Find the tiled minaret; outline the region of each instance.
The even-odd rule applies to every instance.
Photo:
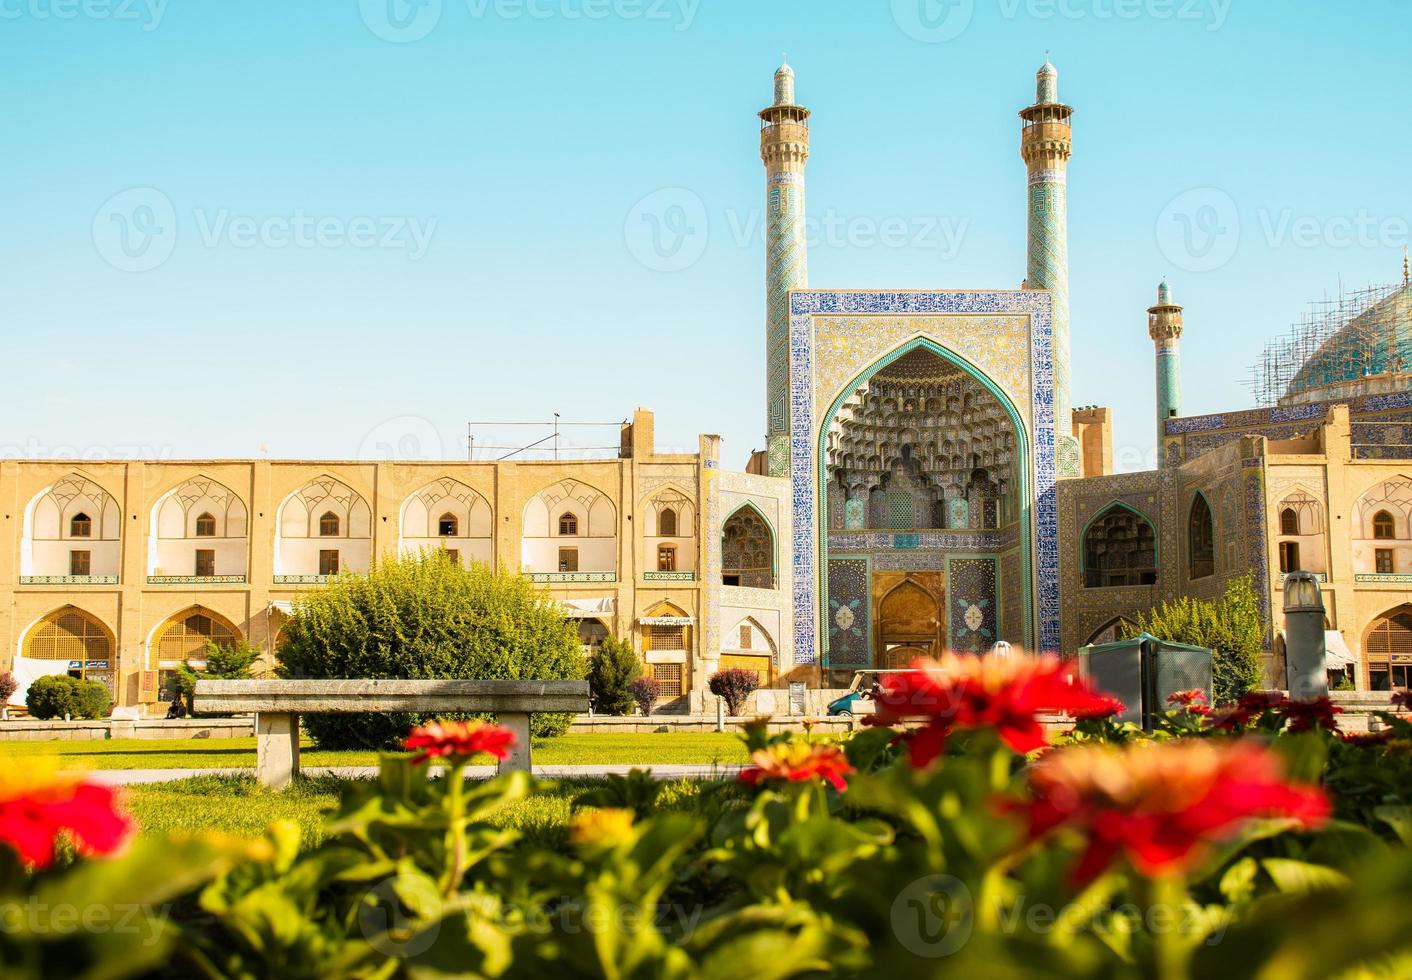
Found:
[[[1037,103],[1022,110],[1022,157],[1028,169],[1028,258],[1027,283],[1030,288],[1045,288],[1052,294],[1053,308],[1054,407],[1058,477],[1062,478],[1080,476],[1079,446],[1072,434],[1067,233],[1066,172],[1072,149],[1071,124],[1072,108],[1058,102],[1056,69],[1047,60],[1037,74]]]
[[[1167,419],[1179,416],[1181,409],[1181,383],[1179,353],[1179,343],[1183,328],[1182,306],[1172,303],[1170,288],[1165,279],[1158,285],[1157,304],[1148,309],[1148,329],[1155,346],[1155,360],[1156,364],[1155,385],[1157,432],[1157,449],[1160,468],[1170,465],[1164,448]]]
[[[795,104],[795,74],[786,63],[774,75],[774,104],[761,111],[761,156],[767,173],[766,234],[766,284],[767,450],[769,475],[789,476],[789,407],[788,291],[807,287],[807,248],[805,234],[805,168],[809,154],[808,110]]]

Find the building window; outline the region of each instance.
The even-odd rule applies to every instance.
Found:
[[[196,519],[195,526],[195,535],[198,537],[216,537],[216,521],[214,516],[209,513],[203,513]]]
[[[1375,549],[1375,569],[1378,574],[1392,574],[1394,570],[1393,550],[1389,549]]]
[[[1279,547],[1279,556],[1280,572],[1287,573],[1300,570],[1300,556],[1298,543],[1292,542],[1280,542]]]
[[[441,516],[438,520],[438,535],[442,537],[453,537],[458,535],[459,531],[459,521],[454,515],[447,513]]]
[[[1368,636],[1364,651],[1369,665],[1370,687],[1374,690],[1405,689],[1412,680],[1412,612],[1403,607],[1402,611],[1378,619]]]
[[[460,552],[458,549],[445,549],[445,553],[450,562],[457,565],[461,565]]]
[[[51,614],[32,629],[25,639],[24,656],[37,659],[67,661],[69,665],[67,672],[70,676],[98,679],[111,685],[114,645],[105,628],[87,615],[70,607],[65,610]]]
[[[1383,540],[1389,540],[1396,538],[1394,517],[1387,511],[1380,511],[1373,517],[1373,538]]]
[[[739,639],[738,648],[742,650],[748,650],[752,649],[752,629],[749,625],[743,624],[739,627]]]
[[[676,570],[676,549],[673,547],[660,547],[658,550],[658,555],[657,559],[658,571],[667,572],[671,572]]]
[[[319,535],[325,537],[340,535],[340,520],[338,516],[332,512],[326,512],[321,517],[319,521]]]
[[[70,554],[70,576],[87,576],[91,574],[91,551],[85,550],[72,550]]]
[[[660,698],[678,698],[684,694],[683,671],[682,664],[654,664],[652,668],[653,678],[658,684]]]
[[[573,513],[565,513],[559,518],[558,525],[558,534],[561,536],[578,536],[578,519]]]
[[[1280,533],[1286,535],[1298,535],[1300,532],[1298,514],[1293,508],[1286,508],[1280,512]]]
[[[1214,574],[1214,530],[1212,516],[1209,505],[1203,494],[1197,494],[1192,502],[1189,518],[1188,536],[1190,577],[1197,580]]]
[[[1094,519],[1085,532],[1083,546],[1083,579],[1085,587],[1142,586],[1155,584],[1157,579],[1156,543],[1154,529],[1146,519],[1128,508],[1114,504]]]
[[[319,574],[323,576],[338,575],[340,568],[340,554],[338,549],[325,549],[319,551]]]
[[[560,548],[558,552],[558,571],[562,573],[570,573],[579,571],[579,556],[578,549],[574,548]]]
[[[678,531],[678,522],[676,509],[667,508],[660,511],[658,518],[658,535],[665,537],[677,536]]]
[[[197,549],[195,553],[195,575],[199,577],[212,577],[216,575],[215,566],[215,551],[211,549]]]
[[[649,649],[655,651],[669,650],[674,651],[686,649],[685,636],[685,627],[681,625],[651,625],[648,629],[648,637]]]
[[[726,585],[741,585],[752,588],[775,589],[774,542],[773,532],[761,514],[748,504],[734,512],[722,527],[722,582]]]
[[[70,524],[70,536],[76,538],[86,538],[91,537],[92,531],[92,520],[84,513],[79,513],[72,518]]]

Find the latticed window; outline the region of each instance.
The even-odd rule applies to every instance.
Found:
[[[217,526],[215,517],[209,513],[203,513],[195,520],[195,535],[198,537],[212,537],[216,536],[216,528]]]
[[[665,537],[677,536],[677,528],[678,524],[677,513],[674,509],[668,508],[661,510],[658,517],[658,535]]]
[[[326,512],[321,517],[319,521],[319,532],[320,536],[338,536],[340,532],[340,520],[338,516],[332,512]]]
[[[579,532],[578,518],[573,513],[565,513],[559,518],[558,525],[558,534],[561,536],[577,536]]]
[[[662,547],[658,549],[658,571],[670,572],[676,570],[676,549],[672,547]]]
[[[1298,514],[1293,508],[1287,508],[1281,511],[1280,518],[1280,533],[1286,535],[1298,535],[1300,532]]]
[[[774,537],[770,527],[758,511],[747,505],[736,511],[724,524],[722,530],[722,575],[724,584],[771,589],[776,587],[774,575]]]
[[[91,575],[91,552],[86,550],[72,550],[70,554],[70,568],[69,575],[74,576],[86,576]]]
[[[1380,511],[1373,518],[1374,539],[1394,539],[1396,535],[1394,517],[1387,511]]]
[[[319,574],[323,576],[337,575],[340,570],[340,552],[336,549],[324,549],[319,552]]]
[[[648,640],[650,649],[655,651],[672,650],[684,650],[686,647],[684,626],[678,625],[657,624],[649,626]]]
[[[752,628],[746,624],[742,624],[739,628],[739,649],[744,650],[750,650],[752,647]]]
[[[459,532],[459,521],[453,514],[447,513],[441,516],[438,520],[438,535],[444,537],[455,537]]]
[[[911,493],[903,491],[888,491],[885,500],[887,511],[887,526],[892,529],[909,529],[916,526],[916,521],[914,515],[914,501]]]
[[[1113,505],[1092,522],[1084,536],[1084,587],[1135,586],[1155,584],[1157,578],[1155,533],[1151,524],[1139,514],[1122,506]]]
[[[192,659],[200,660],[204,658],[208,642],[220,646],[231,646],[236,640],[234,629],[220,620],[201,612],[189,612],[170,624],[163,632],[156,645],[157,658],[159,662],[178,663]]]
[[[104,662],[112,661],[113,644],[106,630],[98,623],[75,609],[52,614],[30,631],[25,643],[24,655],[31,658],[85,663],[90,660]]]
[[[1198,493],[1192,503],[1189,518],[1188,537],[1190,578],[1197,579],[1209,576],[1214,573],[1214,530],[1211,510],[1204,496]]]
[[[1406,687],[1412,679],[1412,611],[1404,610],[1378,620],[1369,635],[1364,648],[1369,667],[1370,686],[1375,690]]]
[[[70,520],[70,536],[77,538],[89,538],[92,534],[92,520],[86,513],[78,513]]]
[[[672,698],[681,697],[685,692],[682,664],[656,664],[652,666],[653,679],[657,681],[659,688],[659,696],[665,698]]]

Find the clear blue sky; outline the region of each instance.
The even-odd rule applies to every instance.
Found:
[[[464,457],[464,422],[489,418],[623,419],[638,404],[657,410],[659,444],[692,449],[698,431],[721,433],[729,466],[763,443],[763,274],[757,120],[783,49],[799,74],[799,100],[814,111],[808,194],[812,216],[831,219],[810,253],[811,286],[872,288],[1016,287],[1025,273],[1024,169],[1018,155],[1018,118],[1046,49],[1061,71],[1061,97],[1076,107],[1070,226],[1075,403],[1113,406],[1120,468],[1142,468],[1153,445],[1152,352],[1144,315],[1164,274],[1186,308],[1185,413],[1238,409],[1250,403],[1241,381],[1260,347],[1324,292],[1398,277],[1409,215],[1408,41],[1412,7],[1404,0],[1331,5],[1304,0],[766,0],[393,0],[213,3],[190,0],[0,0],[0,75],[5,135],[0,160],[0,324],[5,334],[2,450],[5,455],[254,456],[342,458],[382,451]],[[653,250],[652,220],[662,236],[692,230],[680,249]]]

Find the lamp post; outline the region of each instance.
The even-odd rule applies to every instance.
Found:
[[[1284,601],[1287,680],[1292,700],[1306,700],[1328,695],[1325,661],[1325,608],[1317,579],[1310,572],[1296,571],[1288,574],[1284,581]]]

